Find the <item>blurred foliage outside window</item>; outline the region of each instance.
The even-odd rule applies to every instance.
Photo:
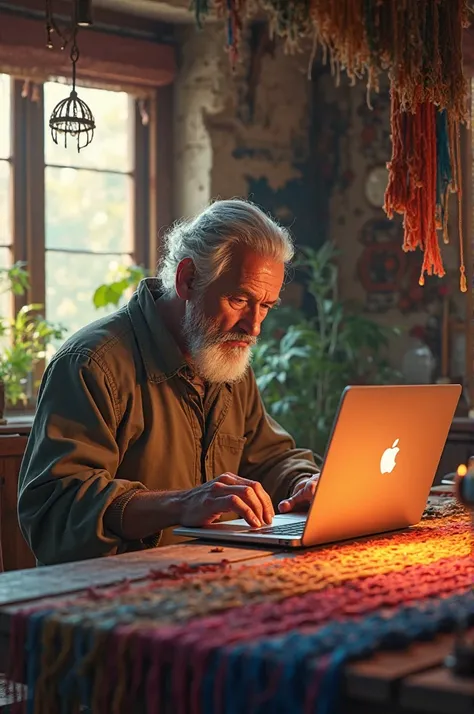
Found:
[[[73,141],[67,149],[52,142],[47,122],[54,105],[64,96],[66,87],[57,81],[44,84],[45,140],[46,312],[49,320],[63,324],[68,336],[98,317],[90,298],[97,286],[110,280],[121,267],[133,263],[133,190],[132,101],[127,93],[91,88],[81,88],[81,96],[93,110],[97,127],[93,142],[84,150],[78,153]]]

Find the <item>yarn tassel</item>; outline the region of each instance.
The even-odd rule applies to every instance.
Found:
[[[232,69],[235,69],[237,63],[239,58],[240,43],[243,26],[243,18],[246,8],[246,0],[215,0],[215,5],[218,16],[226,18],[227,34],[227,44],[230,62]]]
[[[7,671],[7,681],[6,692],[14,698],[10,708],[12,714],[22,714],[24,710],[24,705],[21,701],[18,690],[18,683],[25,681],[25,674],[24,653],[26,649],[27,614],[23,612],[18,612],[12,616],[12,620],[10,634],[10,643],[8,664]]]
[[[28,621],[26,644],[27,661],[26,682],[28,691],[26,711],[26,714],[38,714],[41,710],[41,706],[46,706],[46,702],[40,702],[38,697],[37,684],[41,671],[41,654],[42,628],[45,620],[52,612],[48,610],[35,612],[29,616]],[[52,701],[52,706],[47,707],[47,711],[51,714],[57,714],[58,710],[55,706],[56,701]]]
[[[105,629],[99,632],[96,632],[94,640],[93,647],[82,664],[85,671],[91,671],[93,667],[93,674],[94,682],[92,688],[92,712],[99,712],[103,711],[104,692],[108,684],[107,677],[107,656],[109,649],[109,634]]]
[[[389,175],[388,184],[385,195],[384,209],[388,217],[393,220],[395,213],[403,214],[408,200],[408,173],[407,156],[405,152],[404,142],[406,131],[406,114],[402,112],[399,99],[397,92],[392,89],[391,94],[391,124],[392,146],[392,156],[391,160],[387,165]]]
[[[424,285],[424,274],[441,276],[445,274],[438,242],[437,229],[440,213],[439,202],[443,200],[441,181],[446,171],[446,162],[449,171],[449,150],[444,146],[441,167],[443,174],[439,171],[437,148],[436,109],[433,104],[426,102],[419,104],[414,112],[402,111],[398,93],[392,90],[391,119],[393,145],[392,160],[388,165],[389,178],[384,207],[388,217],[392,218],[395,212],[404,215],[404,235],[403,250],[407,252],[419,248],[425,253],[419,283]],[[441,118],[438,141],[442,141],[447,135]]]
[[[453,178],[452,173],[450,143],[447,116],[446,110],[437,112],[436,119],[437,170],[436,197],[436,228],[443,230],[443,239],[445,243],[449,242],[447,231],[447,223],[449,192],[451,191]]]
[[[145,699],[143,692],[141,692],[142,678],[145,667],[145,662],[147,643],[139,630],[132,633],[129,639],[129,655],[131,664],[130,671],[131,674],[129,682],[125,712],[132,712],[136,706],[140,696]]]
[[[57,702],[58,693],[55,683],[58,678],[58,674],[62,663],[58,654],[57,643],[61,643],[62,631],[58,622],[52,619],[44,623],[42,632],[41,647],[42,652],[41,657],[41,673],[38,679],[36,687],[36,692],[38,707],[38,714],[48,714],[52,711],[57,711],[59,706]],[[66,658],[68,653],[66,649]]]
[[[468,286],[465,272],[464,249],[463,223],[462,218],[462,178],[461,157],[460,134],[460,121],[455,118],[450,118],[449,122],[450,126],[449,134],[450,140],[450,151],[453,174],[453,186],[452,190],[457,193],[458,227],[459,242],[460,262],[460,288],[461,292],[467,292]]]

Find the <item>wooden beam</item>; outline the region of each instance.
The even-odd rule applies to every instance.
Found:
[[[26,208],[27,224],[27,254],[28,268],[30,272],[30,289],[28,293],[28,302],[45,304],[45,176],[44,153],[44,99],[43,86],[37,88],[38,94],[37,101],[26,100],[28,116],[28,125],[26,147],[27,204]]]
[[[172,195],[173,187],[173,86],[167,86],[158,90],[156,101],[151,105],[150,118],[150,188],[151,192],[150,211],[150,237],[149,256],[148,260],[150,268],[155,269],[160,255],[162,236],[174,220]]]
[[[26,130],[29,99],[22,97],[23,81],[12,81],[12,132],[13,204],[13,262],[21,261],[27,263],[27,197],[26,193],[27,175],[27,159]],[[27,295],[14,297],[14,307],[15,315],[27,302]]]
[[[172,46],[144,40],[81,29],[78,35],[78,43],[81,53],[77,68],[78,79],[114,82],[121,85],[131,84],[146,87],[164,86],[173,82],[176,72],[175,51]],[[50,76],[71,76],[71,66],[68,50],[63,52],[59,49],[49,50],[46,46],[44,21],[0,13],[0,65],[9,66],[34,74],[34,69]]]
[[[92,5],[94,26],[90,31],[106,29],[111,32],[116,31],[120,32],[124,31],[137,36],[142,34],[158,41],[163,38],[172,39],[174,28],[170,23],[129,13],[122,9],[118,10],[100,7],[93,0]],[[0,13],[3,9],[12,14],[34,17],[44,20],[45,16],[45,0],[0,0]],[[52,5],[55,18],[64,19],[71,18],[72,6],[71,0],[53,0]]]
[[[134,196],[133,201],[134,223],[134,259],[136,264],[150,269],[149,261],[150,249],[150,227],[149,223],[151,194],[149,173],[150,155],[150,132],[153,128],[149,124],[144,124],[140,109],[140,99],[134,103],[134,139],[133,144],[135,153],[134,158]]]

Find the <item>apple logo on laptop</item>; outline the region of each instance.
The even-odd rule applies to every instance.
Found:
[[[392,472],[396,465],[396,457],[399,451],[398,444],[400,439],[396,439],[390,448],[386,449],[382,455],[380,463],[380,468],[381,474],[390,473]]]

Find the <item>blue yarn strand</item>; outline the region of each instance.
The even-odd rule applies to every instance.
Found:
[[[214,666],[206,671],[203,689],[206,693],[203,710],[207,714],[218,714],[213,707],[213,677],[220,661],[225,658],[227,664],[224,691],[227,714],[239,714],[243,711],[261,714],[291,714],[302,701],[302,696],[310,681],[311,661],[332,653],[329,665],[321,680],[317,701],[317,714],[338,714],[341,690],[341,675],[348,660],[368,655],[377,649],[398,649],[412,642],[430,638],[442,631],[452,631],[460,620],[474,621],[474,593],[467,593],[449,598],[417,603],[406,607],[390,616],[375,614],[362,620],[332,623],[310,634],[294,633],[280,637],[215,650],[213,657]],[[262,687],[271,682],[272,673],[278,672],[281,666],[282,672],[274,698],[265,701],[256,708],[252,700]],[[262,677],[262,662],[268,662],[266,677]]]
[[[444,109],[436,113],[436,134],[437,158],[436,201],[441,210],[441,218],[444,222],[445,206],[448,196],[448,191],[453,179],[453,168],[451,164],[449,149],[448,123],[446,110]]]
[[[26,673],[27,693],[26,714],[34,714],[34,708],[36,689],[36,684],[38,676],[42,647],[42,632],[43,622],[52,611],[50,610],[46,610],[31,614],[28,618],[26,642]]]

